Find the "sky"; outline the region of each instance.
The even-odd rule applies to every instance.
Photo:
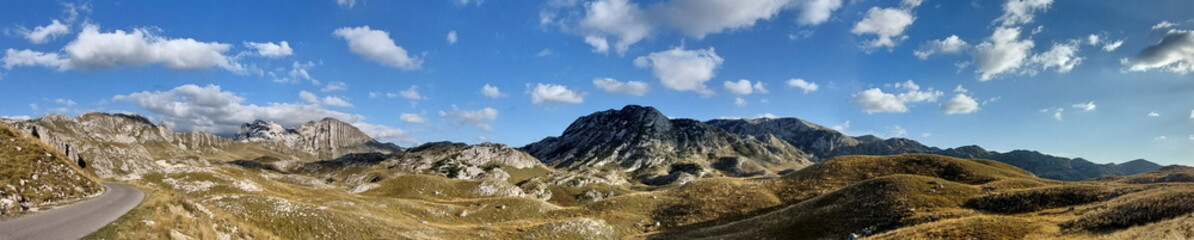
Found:
[[[854,135],[909,138],[942,148],[976,144],[994,150],[1028,149],[1098,162],[1120,162],[1142,158],[1165,164],[1194,164],[1194,35],[1194,2],[1178,0],[1144,1],[1014,0],[1003,1],[879,0],[579,0],[516,1],[450,0],[404,1],[333,0],[319,1],[0,1],[0,117],[26,119],[55,113],[76,116],[93,111],[142,114],[175,130],[231,135],[244,123],[260,119],[294,126],[325,117],[341,118],[379,139],[407,146],[433,141],[494,142],[520,146],[560,133],[577,117],[630,104],[654,106],[670,117],[705,120],[723,118],[797,117]]]

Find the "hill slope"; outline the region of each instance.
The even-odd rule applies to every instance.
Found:
[[[77,200],[95,195],[103,191],[103,188],[95,177],[83,170],[86,164],[69,158],[61,152],[4,124],[0,124],[0,187],[0,217],[16,214],[45,205]]]

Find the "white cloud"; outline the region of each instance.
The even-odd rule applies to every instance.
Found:
[[[371,29],[369,25],[359,27],[343,27],[334,31],[335,35],[346,40],[351,51],[365,58],[379,63],[383,65],[406,70],[413,70],[421,68],[423,60],[417,57],[408,55],[408,52],[402,47],[395,44],[386,31]]]
[[[330,96],[326,96],[321,100],[318,95],[307,91],[300,91],[299,96],[301,100],[307,103],[314,104],[322,104],[330,106],[345,107],[352,107],[352,104],[343,98]]]
[[[928,102],[935,102],[937,98],[945,94],[941,91],[935,90],[931,88],[923,91],[912,80],[895,84],[895,87],[905,89],[906,91],[898,94],[886,93],[878,88],[871,88],[855,94],[852,97],[855,103],[859,104],[865,113],[902,113],[908,111],[907,103]]]
[[[1016,27],[1012,28],[998,27],[988,40],[976,46],[976,50],[974,57],[977,64],[977,72],[982,74],[978,80],[983,81],[990,80],[999,75],[1016,72],[1026,61],[1034,44],[1031,39],[1019,40],[1020,28]]]
[[[498,87],[487,84],[485,84],[482,88],[480,93],[484,96],[491,98],[499,98],[507,96],[507,94],[503,93],[502,93]]]
[[[1122,64],[1126,65],[1129,71],[1145,71],[1155,69],[1159,69],[1180,74],[1185,74],[1194,71],[1194,31],[1182,30],[1174,30],[1170,29],[1165,35],[1161,41],[1144,49],[1136,57],[1121,60]]]
[[[754,92],[761,94],[766,94],[770,91],[766,88],[766,84],[761,81],[756,81],[753,85]]]
[[[1003,6],[1004,14],[995,20],[995,22],[999,22],[1004,27],[1021,24],[1033,23],[1034,19],[1034,13],[1047,11],[1054,0],[1008,0]]]
[[[551,55],[553,53],[551,49],[544,49],[534,55],[537,57],[543,57]]]
[[[1034,66],[1039,66],[1044,72],[1052,68],[1056,68],[1057,73],[1064,73],[1068,72],[1083,61],[1084,58],[1075,56],[1079,50],[1078,43],[1074,42],[1068,43],[1055,43],[1050,50],[1043,53],[1032,56],[1030,63]]]
[[[735,105],[740,106],[745,106],[747,105],[747,101],[744,99],[740,97],[736,97],[735,100]]]
[[[1107,43],[1103,45],[1102,50],[1106,52],[1110,52],[1114,51],[1120,47],[1124,42],[1124,40],[1118,40],[1116,41]]]
[[[957,85],[953,91],[953,92],[958,93],[965,93],[969,91],[969,90],[965,88],[961,85]]]
[[[258,55],[269,58],[280,58],[288,56],[293,55],[293,50],[290,46],[287,41],[282,41],[278,43],[268,42],[261,43],[255,42],[245,42],[245,45],[250,48],[256,49]]]
[[[456,31],[449,31],[447,34],[446,39],[449,44],[454,44],[458,41],[458,37]]]
[[[320,101],[318,96],[310,92],[306,91],[300,91],[299,94],[300,99],[308,103],[319,103]]]
[[[1190,118],[1193,119],[1194,119],[1194,110],[1192,110],[1191,113]]]
[[[354,106],[351,103],[344,99],[339,97],[329,96],[325,96],[323,99],[323,104],[331,106],[344,107],[350,107]]]
[[[610,47],[610,42],[613,41],[614,47],[619,54],[624,54],[629,46],[640,41],[649,35],[652,29],[649,17],[638,5],[627,0],[598,0],[585,4],[586,12],[585,17],[580,20],[578,27],[586,42],[594,47],[593,52],[607,53]]]
[[[717,55],[714,48],[690,50],[684,50],[683,46],[639,57],[634,60],[634,64],[641,68],[650,67],[656,77],[660,79],[663,86],[670,89],[680,91],[691,91],[706,95],[714,93],[703,84],[717,75],[715,70],[725,61]]]
[[[1102,41],[1102,37],[1096,34],[1092,34],[1088,35],[1086,43],[1093,46],[1097,46]]]
[[[422,124],[427,122],[426,118],[420,114],[416,113],[402,113],[400,116],[401,121],[408,123]]]
[[[1163,21],[1151,27],[1151,30],[1155,31],[1165,29],[1167,29],[1177,25],[1177,24],[1167,21]]]
[[[492,121],[496,120],[498,113],[496,109],[487,107],[482,109],[474,110],[462,110],[453,105],[453,109],[451,112],[441,111],[439,113],[440,117],[447,119],[456,121],[459,124],[465,124],[474,126],[485,131],[493,131],[493,128],[491,124]]]
[[[0,119],[8,119],[21,121],[28,120],[32,119],[33,118],[27,115],[19,115],[17,116],[0,116]]]
[[[639,96],[643,96],[649,91],[649,87],[647,83],[639,81],[631,81],[623,82],[610,78],[594,78],[592,83],[599,88],[609,93],[625,94]]]
[[[947,115],[960,114],[967,114],[979,111],[980,110],[978,102],[973,98],[967,95],[959,93],[952,98],[942,107],[942,111]]]
[[[4,67],[7,69],[20,66],[40,66],[52,68],[56,68],[60,70],[64,70],[68,59],[63,59],[56,53],[48,53],[29,50],[21,50],[7,49],[3,59]]]
[[[1146,115],[1149,117],[1159,117],[1160,115],[1159,113],[1154,111],[1155,112],[1151,112]]]
[[[566,86],[551,84],[538,83],[535,88],[531,90],[531,102],[535,104],[548,103],[556,104],[563,103],[569,103],[574,104],[583,102],[584,93],[568,89]]]
[[[805,0],[801,1],[797,1],[796,4],[801,13],[797,15],[797,23],[803,25],[817,25],[826,22],[832,16],[832,12],[838,9],[842,6],[842,0]]]
[[[907,135],[907,130],[903,128],[899,125],[894,125],[888,133],[888,137],[902,137]]]
[[[1167,136],[1158,136],[1154,138],[1154,140],[1163,141],[1163,140],[1167,140]]]
[[[40,66],[56,68],[60,71],[75,69],[98,70],[124,66],[137,66],[153,64],[161,64],[170,69],[205,69],[217,67],[237,73],[245,73],[244,67],[234,62],[232,58],[223,54],[231,48],[230,44],[214,42],[201,42],[188,38],[173,39],[155,35],[149,29],[135,29],[131,32],[119,30],[109,33],[100,33],[98,25],[85,25],[75,40],[65,46],[62,51],[65,54],[39,52],[28,50],[7,50],[5,58],[5,66],[9,68],[13,66]]]
[[[311,76],[308,70],[312,68],[316,65],[314,62],[308,61],[305,63],[297,61],[293,62],[289,71],[284,75],[280,77],[273,72],[268,73],[274,77],[274,82],[281,83],[297,83],[301,81],[308,81],[315,85],[320,84],[320,81]]]
[[[748,28],[754,26],[757,21],[768,20],[776,15],[790,1],[786,0],[675,0],[651,7],[651,16],[659,16],[669,25],[690,36],[700,39],[707,35],[729,30]]]
[[[322,92],[326,92],[341,91],[347,90],[348,85],[346,83],[338,81],[333,81],[328,83],[325,87],[321,89]]]
[[[484,0],[451,0],[458,6],[466,6],[470,4],[470,3],[474,3],[477,6],[481,6],[479,5],[483,4]]]
[[[851,124],[852,123],[848,120],[841,124],[832,126],[831,128],[839,132],[844,132],[850,129]]]
[[[922,44],[919,49],[914,51],[914,55],[923,60],[928,58],[929,56],[937,54],[953,54],[960,53],[969,47],[968,43],[961,39],[956,35],[952,35],[944,39],[928,41]]]
[[[1189,140],[1194,141],[1194,135],[1190,135],[1188,138]]]
[[[723,84],[724,88],[729,92],[733,94],[740,95],[749,95],[753,93],[754,89],[751,82],[745,79],[741,79],[737,81],[725,81]]]
[[[336,4],[343,8],[353,8],[355,5],[356,4],[356,0],[335,0]]]
[[[812,92],[817,91],[819,87],[816,83],[810,82],[803,79],[798,78],[789,79],[786,83],[789,87],[793,87],[801,89],[805,94]]]
[[[114,96],[113,99],[119,101],[130,101],[149,111],[160,115],[161,121],[176,130],[205,132],[226,136],[231,135],[238,131],[241,124],[258,120],[274,121],[286,126],[293,126],[327,117],[331,117],[350,123],[373,137],[391,141],[408,142],[413,141],[406,136],[406,132],[400,129],[366,123],[363,116],[335,111],[326,109],[317,104],[271,103],[267,105],[245,104],[245,99],[233,92],[223,91],[217,85],[200,86],[188,84],[165,91],[146,91]]]
[[[22,26],[22,29],[18,30],[27,40],[34,44],[42,44],[61,36],[69,33],[69,26],[61,23],[59,20],[52,20],[51,24],[44,26],[38,26],[31,30],[25,29]]]
[[[74,101],[70,99],[58,98],[54,99],[51,99],[53,100],[51,101],[61,105],[70,106],[74,106],[78,104]]]
[[[782,11],[791,9],[799,11],[796,22],[802,25],[817,25],[825,22],[830,18],[833,11],[841,7],[842,0],[682,0],[654,1],[648,6],[639,4],[629,0],[597,0],[591,1],[559,0],[548,1],[547,8],[540,10],[540,24],[545,25],[557,25],[563,31],[578,35],[598,53],[608,53],[611,48],[621,55],[632,45],[652,35],[658,30],[675,30],[685,35],[699,39],[711,34],[750,28],[760,21],[766,21],[776,16]]]
[[[911,11],[911,8],[883,8],[873,7],[867,11],[865,18],[861,20],[852,28],[851,33],[860,35],[865,34],[872,34],[877,35],[876,39],[866,41],[863,45],[864,48],[870,49],[882,47],[893,48],[908,37],[903,34],[904,30],[914,22],[916,18]]]
[[[411,100],[421,100],[425,98],[418,92],[418,87],[414,85],[411,86],[411,87],[406,90],[404,90],[400,91],[397,95],[403,98]],[[387,94],[387,96],[388,96],[392,98],[396,96],[388,94]]]
[[[1084,111],[1091,111],[1096,110],[1097,106],[1093,101],[1090,102],[1073,104],[1072,107],[1075,108],[1080,109]]]

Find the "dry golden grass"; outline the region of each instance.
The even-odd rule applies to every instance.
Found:
[[[6,125],[0,123],[0,198],[7,198],[11,196],[19,196],[27,200],[26,204],[35,207],[57,204],[77,200],[101,192],[103,188],[98,179],[92,174],[81,168],[64,154],[56,149],[36,139]],[[19,211],[19,205],[14,204],[6,209],[0,209],[0,216],[10,215]]]

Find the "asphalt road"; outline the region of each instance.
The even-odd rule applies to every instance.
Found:
[[[99,197],[65,206],[0,222],[0,240],[39,239],[54,240],[61,239],[79,239],[92,233],[120,217],[139,204],[144,197],[144,193],[130,186],[121,184],[104,184],[108,190]]]

